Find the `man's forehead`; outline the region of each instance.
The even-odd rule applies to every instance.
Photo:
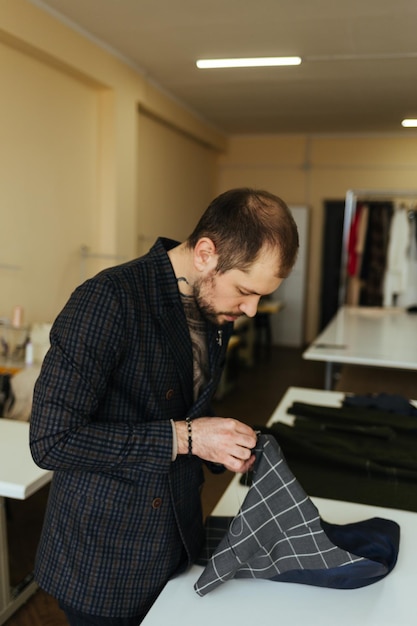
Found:
[[[235,282],[240,290],[248,294],[260,296],[269,294],[277,288],[281,284],[282,280],[275,271],[276,265],[274,264],[269,264],[265,265],[261,264],[256,266],[255,265],[248,269],[248,271],[236,270],[236,273],[234,277]]]

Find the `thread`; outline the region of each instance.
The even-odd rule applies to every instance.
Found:
[[[23,320],[23,308],[20,306],[15,306],[13,310],[12,319],[12,326],[17,327],[18,327],[22,326]]]

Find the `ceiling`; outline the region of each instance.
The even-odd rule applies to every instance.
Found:
[[[108,48],[211,125],[228,134],[265,133],[414,132],[400,127],[403,117],[417,117],[417,0],[81,0],[31,0]],[[297,67],[200,70],[194,64],[198,58],[273,56],[289,56],[300,55],[304,62]]]

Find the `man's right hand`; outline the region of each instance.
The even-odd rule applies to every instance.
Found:
[[[255,431],[249,426],[244,423],[232,418],[214,417],[201,417],[191,421],[192,453],[204,460],[222,464],[230,471],[244,473],[251,468],[255,459],[252,451],[256,444],[257,439]],[[178,446],[178,454],[187,454],[189,450],[188,441],[188,430],[186,421],[175,422]]]

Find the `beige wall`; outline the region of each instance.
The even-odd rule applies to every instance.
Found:
[[[129,66],[25,0],[2,0],[0,16],[0,71],[2,86],[0,127],[0,317],[10,317],[15,304],[24,307],[26,324],[53,320],[75,286],[83,279],[107,265],[136,256],[138,252],[138,236],[143,223],[151,221],[156,212],[147,190],[142,189],[139,173],[141,164],[146,157],[146,138],[141,135],[139,108],[143,108],[190,139],[175,142],[175,194],[192,186],[199,213],[216,191],[214,171],[218,153],[227,145],[225,137],[200,121],[149,83]],[[190,179],[190,143],[195,146],[199,155],[204,144],[207,167],[199,169],[198,190]],[[167,230],[174,223],[181,234],[189,222],[178,215],[178,209],[167,206]],[[159,186],[165,185],[166,197],[170,196],[169,181],[162,177],[156,163],[152,176]],[[81,246],[87,247],[89,257],[81,258]],[[162,223],[157,223],[150,233],[158,232]],[[145,190],[147,194],[146,203],[141,199]],[[168,141],[164,147],[173,151]]]
[[[139,146],[137,181],[140,192],[138,201],[139,206],[137,230],[138,236],[138,254],[143,254],[158,235],[180,240],[187,238],[201,214],[215,195],[218,153],[210,147],[141,111],[139,117],[138,140]]]
[[[310,209],[310,225],[307,300],[305,338],[307,342],[312,341],[317,333],[320,313],[319,307],[322,252],[323,204],[325,200],[344,199],[347,189],[396,190],[417,190],[417,134],[366,136],[287,135],[283,136],[238,136],[231,138],[228,152],[220,159],[219,185],[220,191],[236,186],[249,185],[267,189],[279,195],[290,205],[307,205]]]
[[[77,284],[79,275],[78,252],[82,244],[96,245],[95,228],[98,207],[97,152],[98,139],[97,112],[97,96],[94,89],[20,52],[0,44],[0,71],[2,83],[14,87],[2,90],[2,105],[0,119],[1,224],[0,229],[0,262],[18,266],[19,270],[11,271],[0,268],[1,292],[1,315],[8,315],[15,304],[21,304],[25,309],[26,321],[49,319],[68,295],[68,291]]]
[[[310,223],[306,333],[306,342],[314,338],[318,325],[324,199],[344,198],[348,188],[411,189],[417,187],[417,135],[406,131],[400,136],[310,136],[302,135],[225,137],[165,95],[132,68],[25,0],[1,0],[0,25],[0,71],[2,79],[2,104],[0,122],[0,317],[9,316],[16,303],[25,307],[27,323],[52,320],[80,279],[121,258],[132,258],[159,233],[183,238],[210,198],[227,188],[244,185],[264,187],[282,196],[289,204],[310,206]],[[80,248],[83,244],[95,255],[81,262]],[[163,136],[164,171],[157,156]],[[153,206],[152,190],[158,185],[158,205]],[[145,128],[140,110],[150,116]],[[6,269],[6,264],[20,267],[16,270]],[[155,150],[150,161],[150,146]]]

